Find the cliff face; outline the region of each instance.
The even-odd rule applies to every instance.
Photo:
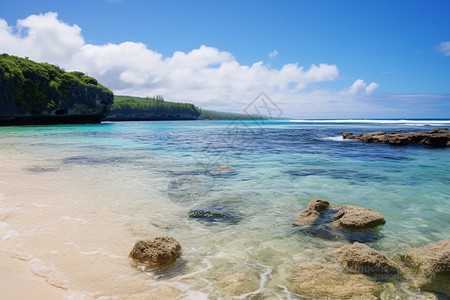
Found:
[[[2,54],[0,58],[0,125],[68,124],[73,123],[97,123],[107,115],[113,102],[113,93],[102,86],[93,78],[86,76],[80,72],[66,72],[58,67],[48,64],[42,64],[18,57]]]

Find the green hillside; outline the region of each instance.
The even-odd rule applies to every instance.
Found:
[[[196,120],[200,115],[200,109],[194,105],[189,103],[182,103],[165,101],[163,97],[158,95],[158,96],[145,98],[128,96],[115,96],[114,101],[109,114],[106,120],[114,121],[143,120]]]

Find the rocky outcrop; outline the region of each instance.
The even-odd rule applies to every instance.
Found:
[[[429,132],[399,132],[389,133],[382,131],[375,132],[369,133],[363,133],[358,135],[347,132],[342,133],[344,139],[353,139],[360,140],[365,142],[374,143],[387,143],[391,145],[423,144],[432,146],[437,147],[450,147],[450,133],[448,129],[434,129]]]
[[[151,240],[141,240],[135,243],[134,247],[130,253],[130,257],[138,261],[138,262],[147,264],[152,267],[164,266],[169,265],[175,262],[177,258],[181,256],[181,246],[175,239],[171,237],[166,236],[164,237],[157,237]]]
[[[291,285],[290,290],[301,295],[306,295],[310,297],[322,299],[377,299],[381,291],[381,287],[367,276],[360,274],[348,274],[341,271],[338,266],[330,265],[325,265],[314,262],[304,262],[293,267],[291,279]]]
[[[113,102],[113,93],[98,83],[96,79],[86,76],[80,72],[66,72],[58,67],[47,64],[37,63],[27,59],[1,54],[0,59],[0,126],[11,125],[26,125],[86,123],[99,123],[108,113]]]
[[[394,262],[393,262],[381,253],[362,243],[355,242],[350,246],[344,247],[342,256],[341,257],[341,262],[344,267],[344,270],[349,273],[359,273],[376,276],[377,279],[388,279],[389,274],[397,274],[397,268]]]
[[[401,255],[401,258],[414,273],[414,285],[424,290],[435,291],[445,294],[450,297],[450,240],[442,240],[420,248],[415,248],[410,250],[405,254]]]
[[[301,226],[310,225],[320,216],[320,212],[324,211],[329,208],[330,204],[328,201],[319,199],[314,199],[312,200],[311,200],[306,208],[296,216],[294,220],[294,224]]]
[[[360,207],[352,205],[343,205],[339,210],[332,218],[338,220],[334,223],[342,227],[356,229],[363,229],[372,228],[377,226],[384,225],[386,222],[382,215],[378,212],[374,210],[367,208]]]
[[[345,205],[340,208],[335,207],[325,200],[315,199],[310,202],[306,208],[295,217],[294,224],[301,227],[299,230],[307,234],[325,239],[336,240],[346,239],[352,242],[365,242],[374,241],[380,238],[381,234],[375,228],[386,223],[383,217],[379,212],[371,209],[350,205]]]

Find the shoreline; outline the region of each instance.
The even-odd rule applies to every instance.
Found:
[[[28,262],[17,258],[13,258],[4,252],[0,252],[0,264],[2,267],[0,270],[0,282],[3,282],[0,286],[0,298],[4,300],[39,299],[56,300],[65,299],[64,295],[65,291],[64,289],[56,287],[48,283],[46,279],[33,273],[28,265]]]

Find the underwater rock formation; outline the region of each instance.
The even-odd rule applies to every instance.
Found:
[[[212,224],[215,223],[220,223],[237,224],[243,217],[240,216],[232,211],[231,208],[221,205],[217,206],[198,208],[194,208],[189,211],[189,218],[197,219],[202,222],[207,222]]]
[[[295,217],[294,221],[294,225],[301,226],[300,231],[318,237],[326,239],[337,240],[346,239],[352,242],[356,241],[360,242],[375,241],[381,236],[377,230],[377,226],[385,224],[383,216],[378,212],[371,209],[350,205],[345,205],[340,208],[333,207],[328,201],[319,199],[313,199],[304,210]]]
[[[315,262],[305,262],[294,266],[292,271],[290,291],[315,298],[326,299],[378,299],[378,296],[381,292],[381,287],[367,276],[362,274],[351,274],[343,273],[337,266],[331,265],[326,265]]]

